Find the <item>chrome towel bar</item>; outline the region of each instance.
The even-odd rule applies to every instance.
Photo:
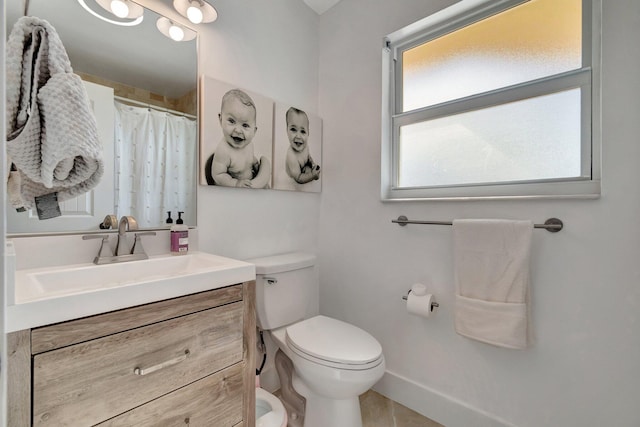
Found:
[[[439,225],[452,225],[452,221],[429,221],[409,220],[406,216],[402,215],[395,219],[391,220],[392,223],[396,223],[401,226],[405,226],[408,224],[416,224]],[[538,228],[545,229],[550,232],[554,233],[558,232],[563,229],[563,223],[560,219],[556,218],[548,218],[544,224],[534,224],[534,228]]]

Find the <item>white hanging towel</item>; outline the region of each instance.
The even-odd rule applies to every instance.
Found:
[[[74,74],[66,51],[56,31],[47,21],[34,17],[25,16],[19,19],[14,26],[7,41],[6,65],[6,87],[7,153],[10,160],[18,169],[8,176],[8,198],[15,208],[33,208],[35,197],[56,192],[59,202],[86,192],[98,184],[103,172],[102,147],[98,138],[96,123],[90,108],[88,98],[80,77]]]
[[[470,220],[453,220],[455,300],[455,331],[463,336],[494,345],[514,349],[523,349],[529,345],[528,316],[530,250],[533,227],[532,221],[486,220]]]

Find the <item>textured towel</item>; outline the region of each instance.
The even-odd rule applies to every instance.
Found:
[[[80,77],[73,73],[68,56],[56,31],[47,21],[28,16],[18,19],[7,40],[6,75],[7,152],[10,161],[18,168],[17,173],[12,173],[8,179],[9,200],[15,208],[33,208],[35,197],[57,192],[60,202],[86,192],[97,185],[103,173],[102,147],[99,141],[95,119],[90,109],[87,95]]]
[[[454,220],[453,225],[454,251],[454,269],[456,293],[455,322],[456,332],[467,337],[498,346],[517,349],[528,347],[528,318],[529,266],[530,250],[533,225],[531,221],[485,220]]]

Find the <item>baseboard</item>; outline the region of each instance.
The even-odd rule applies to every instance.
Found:
[[[386,371],[384,377],[372,388],[377,392],[447,427],[515,427],[514,425],[493,415],[472,407],[465,403],[424,386],[390,371]]]

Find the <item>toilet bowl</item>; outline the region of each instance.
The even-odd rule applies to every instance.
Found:
[[[319,315],[289,326],[272,330],[271,335],[278,346],[292,361],[295,368],[293,375],[293,386],[307,401],[304,427],[338,426],[361,427],[361,416],[358,396],[368,390],[383,376],[385,369],[385,361],[379,343],[368,333],[350,324],[331,318]]]
[[[256,388],[256,427],[287,427],[287,415],[283,404],[277,397],[261,388]]]

